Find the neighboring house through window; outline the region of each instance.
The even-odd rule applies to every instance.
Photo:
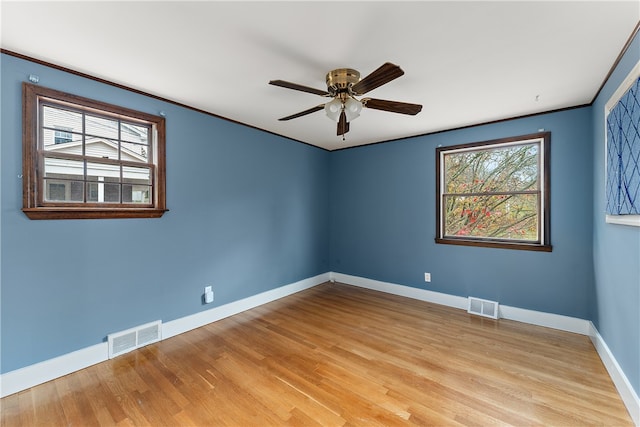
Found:
[[[545,251],[551,251],[550,236],[550,189],[549,172],[550,132],[542,132],[530,135],[447,147],[437,147],[436,152],[437,186],[437,243]]]
[[[160,217],[166,210],[165,197],[165,122],[163,118],[25,83],[23,87],[24,117],[23,211],[31,219]]]

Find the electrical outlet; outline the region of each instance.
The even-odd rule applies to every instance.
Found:
[[[214,301],[214,294],[212,290],[212,286],[206,286],[204,290],[204,300],[205,304],[208,304]]]
[[[424,278],[425,282],[431,282],[431,274],[426,272],[424,274]]]

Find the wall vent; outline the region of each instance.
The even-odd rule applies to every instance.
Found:
[[[474,314],[495,319],[499,318],[498,317],[498,311],[499,303],[494,301],[486,300],[474,297],[468,297],[468,313]]]
[[[133,350],[161,340],[161,320],[142,325],[123,331],[107,335],[109,352],[109,359],[110,359]]]

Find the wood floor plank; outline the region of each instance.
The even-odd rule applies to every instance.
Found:
[[[395,426],[418,425],[477,426],[497,425],[536,426],[627,426],[633,423],[588,337],[506,320],[494,320],[470,315],[461,310],[341,284],[326,283],[160,342],[0,400],[1,426],[239,426]]]
[[[64,422],[65,417],[61,406],[57,404],[59,397],[56,386],[52,381],[44,384],[43,386],[33,390],[33,401],[41,402],[41,405],[36,406],[33,408],[34,412],[34,423],[40,423],[47,422],[58,425]]]

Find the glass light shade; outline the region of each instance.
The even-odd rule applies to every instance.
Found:
[[[361,102],[358,101],[353,98],[349,97],[345,102],[345,110],[347,122],[351,122],[351,121],[359,116],[361,111],[363,107]]]
[[[339,98],[334,98],[331,102],[326,103],[324,107],[326,115],[332,120],[338,122],[342,108],[342,103]]]

